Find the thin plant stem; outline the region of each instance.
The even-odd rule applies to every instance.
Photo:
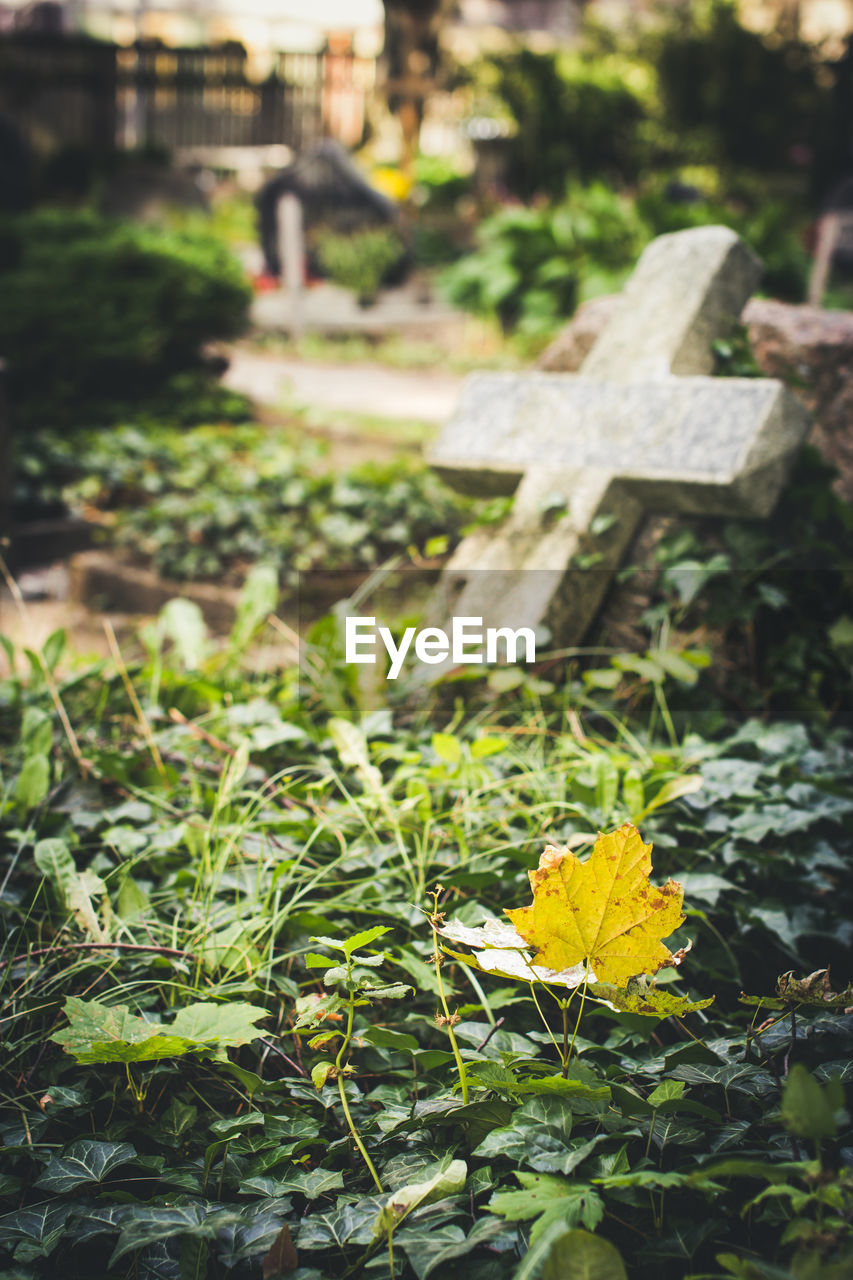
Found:
[[[561,1074],[563,1078],[567,1078],[568,1071],[569,1055],[568,1030],[569,1026],[568,1016],[569,1001],[561,1001],[563,1037],[562,1070]]]
[[[91,771],[91,765],[84,759],[79,743],[64,706],[55,679],[40,649],[35,649],[35,655],[73,756],[81,772],[85,775]],[[26,603],[16,580],[9,570],[4,558],[0,554],[0,573],[4,579],[19,611],[26,624],[31,627],[31,619]]]
[[[574,1051],[574,1047],[584,1007],[589,977],[589,965],[587,960],[583,984],[581,990],[581,1000],[569,1050],[569,1059]]]
[[[559,1043],[554,1036],[550,1026],[542,1010],[535,992],[534,983],[532,980],[529,984],[532,998],[537,1011],[545,1029],[558,1056],[562,1059]]]
[[[466,967],[465,974],[479,998],[481,1006],[491,1027],[494,1029],[496,1025],[496,1020],[491,1008],[487,997],[473,970]]]
[[[350,1133],[364,1160],[378,1191],[382,1193],[384,1189],[375,1167],[357,1130],[350,1111],[344,1087],[344,1065],[343,1060],[351,1040],[354,1015],[354,1003],[351,988],[349,992],[348,1017],[346,1031],[335,1061],[335,1070],[339,1092],[344,1113]],[[352,963],[348,955],[347,960],[347,970],[348,988],[350,985]]]
[[[44,948],[37,948],[0,962],[0,969],[40,956],[50,956],[73,951],[101,951],[99,950],[152,953],[166,957],[194,959],[193,953],[183,950],[155,945],[114,942],[101,943],[93,942],[60,944]]]
[[[434,905],[430,923],[433,931],[434,947],[434,963],[439,997],[443,1012],[443,1023],[447,1030],[460,1081],[463,1105],[468,1105],[469,1094],[466,1070],[454,1032],[454,1020],[458,1020],[457,1016],[450,1013],[441,973],[442,957],[439,946],[437,926],[440,918],[438,910],[438,899],[442,886],[437,886],[432,896]]]
[[[109,619],[103,619],[103,625],[110,650],[130,702],[156,768],[161,778],[166,782],[167,774],[149,722],[139,701],[120,651],[113,627]]]
[[[676,748],[679,746],[677,734],[674,725],[664,693],[660,685],[655,683],[655,699],[659,708],[662,720],[672,747]]]
[[[337,1080],[342,1106],[350,1133],[361,1154],[364,1161],[379,1192],[382,1193],[384,1189],[375,1167],[356,1128],[351,1114],[346,1096],[343,1079],[343,1075],[340,1071],[337,1076]]]

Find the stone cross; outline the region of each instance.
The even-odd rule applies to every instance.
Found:
[[[301,336],[303,325],[303,303],[305,262],[305,246],[302,204],[298,197],[291,193],[285,193],[277,207],[277,225],[280,261],[282,265],[283,283],[287,294],[291,318],[291,333],[297,338]]]
[[[457,488],[480,495],[516,492],[512,512],[501,527],[476,531],[462,541],[444,571],[430,610],[433,617],[470,616],[496,627],[547,627],[555,644],[577,644],[587,630],[646,511],[762,518],[772,511],[795,452],[808,430],[807,413],[781,383],[772,379],[712,378],[714,340],[727,335],[760,276],[760,263],[732,230],[705,226],[660,237],[646,248],[622,295],[620,307],[588,355],[579,374],[476,374],[466,381],[456,413],[442,431],[428,458],[434,468]]]

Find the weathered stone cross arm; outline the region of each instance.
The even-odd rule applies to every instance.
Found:
[[[784,476],[784,464],[802,439],[804,415],[781,382],[767,379],[728,379],[700,376],[610,383],[582,374],[531,373],[521,377],[510,374],[475,374],[465,384],[455,419],[442,435],[430,460],[434,468],[455,487],[476,494],[513,493],[527,473],[545,467],[545,474],[594,469],[651,508],[705,514],[767,516],[772,509]],[[482,434],[463,429],[477,420],[482,424]]]
[[[725,335],[757,283],[760,264],[729,229],[712,226],[661,237],[647,248],[622,296],[622,306],[587,357],[580,374],[479,374],[467,380],[457,412],[431,451],[430,462],[449,481],[465,491],[484,494],[517,492],[511,514],[500,530],[479,531],[462,542],[443,575],[432,613],[478,616],[491,626],[548,626],[557,642],[576,643],[587,629],[646,510],[760,517],[770,513],[809,423],[802,407],[781,383],[772,380],[711,378],[712,341]],[[592,572],[577,569],[582,561],[596,561]]]

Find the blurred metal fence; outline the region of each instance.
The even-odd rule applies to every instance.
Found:
[[[340,50],[311,53],[280,52],[268,77],[260,82],[249,77],[247,54],[242,45],[176,48],[145,42],[123,47],[82,37],[23,32],[0,35],[0,113],[10,118],[39,152],[73,144],[100,150],[153,143],[167,148],[287,145],[297,151],[322,137],[333,137],[351,146],[361,138],[368,98],[375,82],[375,62]]]

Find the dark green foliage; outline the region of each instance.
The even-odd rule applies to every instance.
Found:
[[[827,92],[820,88],[816,61],[811,48],[789,37],[771,41],[739,25],[735,6],[727,0],[715,0],[705,9],[695,6],[675,21],[663,39],[656,59],[666,124],[681,138],[687,158],[762,171],[783,170],[791,165],[795,146],[811,148],[819,138],[827,102]]]
[[[199,413],[193,402],[212,380],[203,376],[202,346],[210,340],[237,336],[246,322],[249,292],[238,264],[218,241],[200,236],[106,221],[88,213],[43,210],[25,219],[6,220],[0,228],[0,349],[7,362],[10,395],[18,428],[92,426],[114,421],[132,406],[135,414],[170,403],[178,412]]]
[[[835,495],[830,485],[835,473],[812,448],[805,448],[798,459],[793,478],[769,520],[758,522],[706,522],[663,542],[659,551],[664,599],[650,609],[646,620],[655,628],[665,617],[685,631],[702,624],[717,641],[718,671],[727,697],[746,711],[800,719],[820,725],[850,721],[853,708],[853,509]]]
[[[319,446],[289,444],[261,427],[239,426],[230,429],[198,428],[188,433],[164,428],[118,427],[108,433],[91,433],[71,441],[53,435],[19,446],[19,506],[34,487],[41,495],[110,514],[111,537],[169,578],[187,581],[203,579],[240,583],[251,565],[261,560],[276,567],[283,586],[293,587],[306,570],[366,570],[412,547],[422,549],[431,537],[455,539],[472,514],[472,504],[452,493],[425,467],[404,462],[363,464],[337,475],[323,466]]]
[[[0,1276],[42,1278],[60,1266],[68,1280],[202,1276],[251,1280],[269,1253],[291,1266],[294,1241],[302,1280],[389,1274],[379,1220],[393,1192],[438,1178],[453,1160],[466,1164],[465,1190],[418,1202],[393,1233],[397,1274],[405,1280],[561,1276],[582,1256],[661,1280],[716,1275],[844,1276],[850,1269],[853,1189],[845,1160],[853,1022],[838,1007],[745,1008],[738,993],[774,993],[777,973],[834,963],[836,991],[851,977],[851,751],[843,732],[813,737],[798,723],[748,721],[715,742],[690,736],[670,747],[647,736],[641,713],[609,728],[607,694],[538,684],[469,698],[472,715],[491,727],[432,734],[429,708],[392,717],[386,708],[346,727],[277,676],[244,677],[228,658],[189,672],[155,645],[130,675],[144,696],[163,771],[129,723],[124,685],[105,665],[64,678],[59,637],[43,653],[88,763],[82,774],[72,761],[42,669],[0,683],[4,759],[1,1014]],[[648,812],[641,827],[654,842],[654,881],[674,872],[684,883],[688,921],[672,942],[695,941],[672,990],[718,997],[705,1014],[657,1021],[587,1008],[566,1080],[525,986],[443,965],[472,1096],[462,1104],[445,1030],[433,1020],[438,997],[427,924],[413,907],[439,878],[449,894],[443,910],[472,924],[528,899],[527,873],[547,838],[611,827],[662,795],[666,783],[699,769],[703,790]],[[171,1025],[205,1015],[205,1039],[248,1003],[260,1037],[218,1056],[167,1044],[173,1056],[121,1066],[124,1050],[109,1042],[106,1060],[80,1065],[51,1039],[74,1016],[114,1007],[127,1039],[146,1036],[141,1017]],[[386,1190],[379,1194],[347,1136],[335,1078],[322,1079],[341,1040],[339,950],[352,950],[358,1004],[345,1088],[350,1113]],[[114,945],[89,949],[81,891]],[[35,758],[45,761],[44,786],[19,781]],[[317,694],[329,697],[333,676],[317,673]],[[540,991],[553,1034],[560,1017]],[[235,1044],[253,1035],[241,1012]],[[307,1041],[331,1034],[332,1050]],[[174,705],[193,725],[164,715]],[[516,726],[542,731],[516,739]]]
[[[451,209],[459,199],[470,193],[471,183],[470,175],[461,173],[447,156],[421,155],[417,157],[414,164],[414,171],[417,203],[420,210]]]
[[[514,120],[518,130],[507,143],[508,161],[506,180],[512,193],[526,199],[538,193],[560,196],[568,181],[588,182],[595,178],[610,180],[621,186],[638,178],[645,158],[640,127],[646,115],[644,105],[619,74],[593,59],[573,61],[570,68],[563,66],[556,55],[524,49],[495,61],[494,91]]]

